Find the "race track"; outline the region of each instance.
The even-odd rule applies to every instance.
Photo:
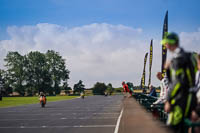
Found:
[[[6,108],[0,108],[0,133],[115,133],[116,124],[122,108],[122,102],[123,96],[119,95],[115,96],[107,96],[109,97],[101,96],[90,96],[83,99],[78,98],[70,100],[63,101],[51,102],[47,103],[46,108],[41,108],[39,104],[35,104],[23,106],[14,107]],[[48,96],[47,99],[48,101]]]

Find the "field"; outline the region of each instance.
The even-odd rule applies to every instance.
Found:
[[[39,103],[39,98],[35,96],[36,97],[3,97],[3,99],[4,100],[0,101],[0,107],[9,107],[23,105],[30,104],[34,104]],[[72,99],[77,97],[79,96],[47,96],[47,102],[55,101],[66,100]]]

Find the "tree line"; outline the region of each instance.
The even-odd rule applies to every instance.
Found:
[[[0,80],[1,86],[4,90],[4,95],[8,95],[14,91],[19,93],[22,96],[26,95],[31,96],[42,91],[51,95],[59,94],[62,89],[64,89],[62,90],[68,89],[68,83],[69,75],[70,71],[66,68],[65,61],[59,53],[52,50],[48,50],[46,53],[42,53],[37,51],[32,51],[30,52],[26,55],[22,55],[17,52],[8,52],[8,53],[4,60],[5,64],[6,70],[0,70]]]
[[[5,62],[5,70],[0,69],[0,92],[4,93],[3,95],[7,96],[15,92],[19,93],[22,96],[32,96],[43,92],[49,95],[53,95],[60,94],[61,90],[65,90],[65,93],[69,93],[72,88],[68,84],[69,75],[70,71],[66,67],[65,61],[59,53],[49,49],[46,53],[42,53],[37,51],[32,51],[25,55],[21,55],[20,53],[16,52],[8,52],[4,60]],[[94,94],[98,94],[102,95],[106,92],[111,95],[115,90],[110,82],[107,86],[105,83],[98,82],[91,88],[93,93]],[[85,91],[85,86],[82,80],[79,80],[78,83],[74,84],[73,89],[73,94],[78,94]]]
[[[0,69],[0,92],[3,92],[6,97],[14,92],[18,93],[22,96],[32,96],[43,92],[49,95],[53,95],[60,94],[61,90],[65,90],[65,93],[69,93],[72,88],[68,84],[69,75],[70,71],[66,67],[65,61],[59,53],[49,49],[46,53],[42,53],[37,51],[32,51],[25,55],[21,55],[20,53],[16,52],[8,52],[4,60],[5,62],[5,70]],[[104,83],[98,82],[91,88],[93,94],[97,94],[104,95],[105,92],[111,95],[114,92],[121,92],[122,88],[113,88],[111,82],[107,85]],[[74,84],[73,89],[73,94],[78,94],[85,91],[85,86],[82,80],[79,80],[78,83]]]
[[[96,82],[92,88],[89,90],[92,90],[92,93],[95,95],[104,95],[106,92],[109,96],[110,95],[117,90],[114,89],[116,88],[113,88],[111,83],[110,82],[107,86],[105,83],[97,82]],[[85,91],[85,85],[84,85],[82,80],[78,80],[80,81],[76,84],[74,84],[73,91],[74,94],[80,94],[80,93]],[[116,91],[118,92],[122,92],[121,91],[121,89],[122,88],[117,89],[120,90],[120,91]]]

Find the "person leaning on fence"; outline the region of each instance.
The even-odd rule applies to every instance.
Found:
[[[124,97],[127,97],[128,93],[130,93],[130,91],[127,84],[123,81],[122,84],[124,90],[123,91],[124,93]],[[129,95],[128,97],[130,97]]]
[[[168,91],[168,79],[165,73],[165,76],[163,77],[161,72],[158,72],[157,74],[157,78],[161,81],[160,88],[160,96],[153,104],[153,105],[158,104],[163,104],[166,100],[167,95]]]
[[[150,96],[157,97],[156,90],[152,85],[149,85],[150,92],[148,96]]]
[[[184,120],[185,118],[189,118],[191,114],[191,112],[195,107],[195,95],[189,91],[189,89],[195,86],[195,74],[197,70],[197,66],[195,57],[190,53],[184,51],[179,45],[179,38],[177,34],[172,32],[173,33],[167,33],[166,37],[162,40],[162,44],[166,46],[168,50],[172,53],[172,59],[168,62],[166,63],[165,67],[167,76],[169,80],[169,86],[170,90],[168,91],[167,100],[165,103],[165,108],[164,106],[165,111],[169,113],[167,123],[176,133],[180,133],[184,132]]]
[[[133,91],[133,84],[129,82],[125,83],[128,85],[129,92],[132,97]]]

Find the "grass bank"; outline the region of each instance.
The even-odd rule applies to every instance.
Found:
[[[36,97],[3,97],[3,99],[4,100],[0,101],[0,108],[3,107],[10,107],[24,105],[28,104],[32,104],[39,103],[39,98],[35,96]],[[47,96],[47,102],[55,101],[66,100],[72,99],[80,96]]]

